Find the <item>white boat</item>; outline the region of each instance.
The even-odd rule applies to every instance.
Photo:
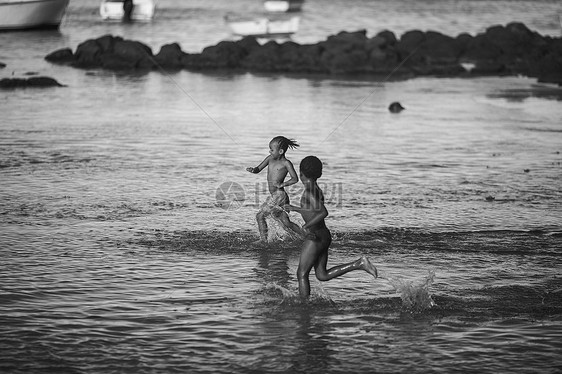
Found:
[[[297,32],[299,27],[300,17],[298,16],[286,17],[277,17],[263,16],[252,18],[239,18],[228,15],[225,16],[225,20],[232,34],[239,36],[270,37],[287,37]]]
[[[305,0],[264,0],[264,6],[267,12],[291,12],[300,11]]]
[[[55,29],[59,27],[68,5],[69,0],[0,0],[0,30],[20,30],[42,28],[46,29],[51,28]]]
[[[130,20],[135,21],[149,21],[153,18],[156,6],[156,1],[152,0],[133,0],[132,2],[133,8],[130,16]],[[120,20],[124,19],[125,13],[124,7],[125,1],[123,0],[102,0],[100,7],[100,14],[103,20]]]

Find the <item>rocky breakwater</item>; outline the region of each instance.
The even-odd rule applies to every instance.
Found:
[[[201,53],[192,54],[183,52],[177,43],[164,45],[157,54],[153,54],[150,48],[142,43],[108,35],[81,43],[74,53],[69,49],[58,50],[45,57],[48,61],[67,64],[80,68],[100,68],[113,70],[162,69],[184,69],[196,71],[227,69],[253,72],[335,74],[356,74],[378,76],[395,79],[404,79],[419,76],[483,76],[522,75],[536,78],[540,81],[562,85],[562,38],[543,36],[530,30],[523,23],[511,23],[505,26],[493,26],[475,36],[465,33],[452,37],[433,31],[408,31],[398,39],[392,31],[384,31],[372,37],[367,36],[366,31],[342,32],[316,44],[299,44],[290,41],[282,43],[272,41],[262,44],[250,36],[238,41],[221,41],[216,45],[205,48]]]

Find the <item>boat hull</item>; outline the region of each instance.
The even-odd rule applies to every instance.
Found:
[[[271,12],[293,12],[300,11],[305,0],[290,0],[286,1],[280,0],[265,0],[264,3],[264,7],[266,11]]]
[[[0,31],[38,29],[55,29],[59,27],[70,0],[0,0]]]
[[[133,0],[134,7],[131,16],[131,20],[138,21],[149,21],[153,18],[155,10],[155,1],[149,0]],[[100,8],[100,14],[103,20],[122,20],[124,15],[123,1],[102,1]]]
[[[297,32],[299,27],[300,17],[296,16],[285,19],[273,19],[266,17],[262,17],[251,19],[226,19],[226,22],[232,34],[239,36],[270,37],[278,37],[289,36]]]

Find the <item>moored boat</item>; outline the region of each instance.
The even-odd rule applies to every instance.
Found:
[[[232,34],[239,36],[270,37],[287,37],[297,32],[299,27],[300,17],[298,16],[286,17],[276,17],[264,16],[245,18],[247,17],[235,17],[231,15],[225,16],[225,21],[229,28]]]
[[[150,21],[154,16],[156,5],[156,0],[134,0],[130,1],[118,0],[102,0],[100,7],[100,14],[103,20],[119,20],[128,19],[134,21]]]
[[[59,27],[68,5],[69,0],[0,0],[0,31],[15,30],[40,29],[55,29]]]
[[[305,0],[265,0],[264,5],[265,9],[269,12],[293,12],[300,11]]]

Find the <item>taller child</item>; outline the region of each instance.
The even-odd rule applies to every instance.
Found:
[[[271,216],[281,222],[285,228],[296,233],[300,236],[302,231],[298,225],[290,221],[288,214],[284,211],[283,206],[289,204],[289,197],[284,188],[299,182],[299,179],[292,163],[285,155],[289,148],[294,149],[300,146],[295,140],[281,136],[277,136],[272,139],[269,144],[269,155],[256,167],[247,167],[247,171],[257,174],[267,166],[267,179],[270,195],[262,205],[256,216],[260,237],[259,243],[263,244],[267,243],[268,237],[268,229],[266,221],[266,216]],[[284,180],[288,173],[291,178],[286,181]]]
[[[306,223],[302,227],[302,231],[306,234],[302,249],[297,272],[300,296],[306,300],[310,294],[310,287],[309,276],[310,272],[314,267],[316,278],[321,281],[327,281],[352,271],[363,270],[377,278],[378,273],[376,268],[365,255],[355,261],[327,268],[329,246],[332,241],[331,234],[325,223],[325,218],[329,215],[324,203],[324,196],[316,180],[322,176],[322,163],[316,156],[307,156],[300,162],[300,177],[305,189],[301,198],[300,206],[287,205],[284,209],[299,212]]]

